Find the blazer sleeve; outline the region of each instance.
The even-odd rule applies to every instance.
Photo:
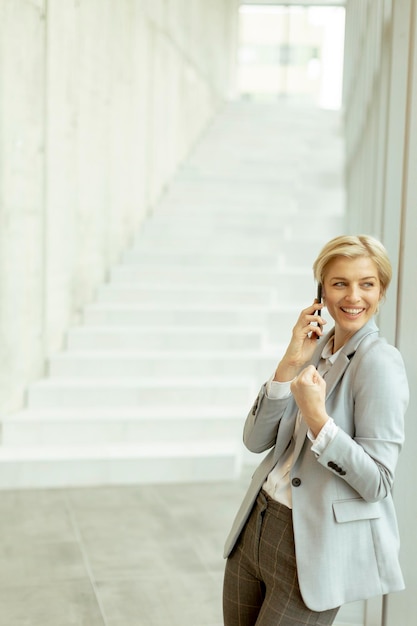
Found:
[[[361,355],[357,354],[354,358],[360,357],[354,367],[350,383],[353,396],[353,437],[340,428],[337,435],[318,458],[318,462],[331,471],[336,473],[353,488],[367,501],[371,502],[384,499],[390,492],[392,488],[398,456],[404,440],[404,417],[409,397],[408,385],[402,357],[396,348],[382,340],[374,343]]]
[[[269,449],[276,444],[277,435],[280,422],[292,396],[281,399],[270,399],[266,394],[266,385],[263,385],[246,419],[243,434],[243,440],[245,445],[251,452],[260,453]]]

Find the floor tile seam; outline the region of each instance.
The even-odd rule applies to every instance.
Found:
[[[193,550],[200,564],[201,564],[202,572],[203,573],[211,577],[213,571],[207,564],[202,557],[199,551],[195,547],[194,542],[190,541],[190,546]],[[158,501],[160,505],[169,510],[169,506],[163,496],[156,489],[155,494],[156,503]],[[183,487],[185,493],[187,489],[187,485],[185,483],[184,485],[178,484],[177,487]],[[190,499],[192,499],[194,495],[189,495]]]
[[[68,514],[73,530],[75,538],[79,547],[88,579],[91,585],[97,605],[99,611],[103,621],[103,626],[110,626],[96,583],[87,550],[78,524],[75,512],[72,507],[71,502],[68,496],[66,496],[65,501]]]

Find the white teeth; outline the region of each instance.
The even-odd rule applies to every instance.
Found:
[[[343,308],[342,310],[347,313],[350,314],[355,315],[360,313],[364,309],[351,309]]]

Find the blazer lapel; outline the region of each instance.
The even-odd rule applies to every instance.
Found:
[[[337,358],[334,363],[325,377],[326,383],[326,398],[330,396],[334,389],[337,384],[343,375],[351,360],[342,352]]]
[[[374,320],[371,320],[362,328],[347,342],[326,376],[326,399],[331,394],[344,373],[362,340],[370,334],[379,332]]]
[[[302,420],[299,427],[299,430],[297,434],[295,446],[294,451],[294,465],[299,455],[306,440],[307,436],[308,428],[306,423]]]

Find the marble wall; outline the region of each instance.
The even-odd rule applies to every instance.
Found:
[[[232,77],[238,0],[25,0],[0,0],[0,411],[9,412],[22,404],[27,383],[43,374],[47,357],[62,346],[65,330],[77,320],[85,304],[92,300],[96,288],[105,278],[108,270],[132,240],[146,213],[151,211],[175,171],[229,93]]]

